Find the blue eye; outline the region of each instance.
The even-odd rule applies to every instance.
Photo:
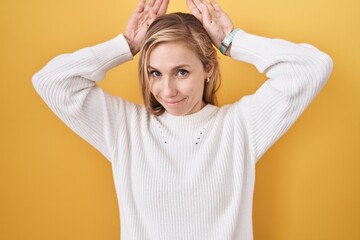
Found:
[[[153,70],[151,72],[150,70],[150,75],[155,78],[157,78],[161,76],[161,73],[159,71]]]
[[[178,72],[178,75],[181,76],[186,76],[189,72],[189,71],[182,69],[181,68]]]

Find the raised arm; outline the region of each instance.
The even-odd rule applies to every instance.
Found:
[[[267,38],[250,34],[240,30],[236,35],[232,43],[230,55],[235,59],[249,63],[253,65],[262,73],[266,73],[268,79],[254,94],[244,98],[238,104],[240,111],[244,117],[247,124],[249,136],[255,159],[258,160],[275,141],[284,134],[297,119],[315,97],[325,84],[329,77],[332,71],[333,63],[330,57],[316,48],[308,44],[297,44],[284,40]]]
[[[331,58],[316,48],[308,44],[296,44],[288,41],[277,39],[271,39],[247,33],[239,29],[234,35],[232,43],[225,53],[232,58],[252,64],[262,73],[266,73],[268,79],[253,95],[245,97],[235,105],[239,111],[239,118],[244,119],[254,159],[258,160],[275,141],[287,131],[314,98],[324,85],[330,76],[333,65]],[[222,42],[233,30],[233,25],[229,17],[214,0],[208,2],[204,0],[187,0],[190,12],[201,21],[216,47],[220,48]]]
[[[121,34],[113,39],[95,46],[82,49],[73,53],[60,55],[52,60],[40,71],[33,76],[33,84],[36,90],[58,117],[74,131],[96,148],[107,158],[111,160],[112,154],[116,141],[119,128],[127,128],[127,121],[136,110],[136,105],[128,103],[120,98],[109,95],[95,83],[101,80],[105,77],[107,71],[124,62],[132,59],[139,49],[148,25],[152,22],[154,17],[165,13],[168,4],[168,0],[152,0],[148,1],[140,0],[140,1],[134,13],[131,17],[128,23],[125,36]]]
[[[52,60],[41,70],[33,76],[33,85],[38,93],[56,115],[68,126],[79,135],[100,151],[104,156],[110,160],[116,136],[116,129],[119,123],[121,115],[119,111],[125,111],[125,106],[124,102],[117,98],[109,95],[96,85],[96,81],[102,80],[108,70],[126,61],[132,59],[132,55],[125,39],[121,34],[119,36],[111,40],[93,47],[85,48],[70,54],[64,54],[57,57]]]

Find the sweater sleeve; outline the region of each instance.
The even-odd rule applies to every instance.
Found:
[[[124,119],[125,112],[128,104],[123,100],[110,95],[96,85],[96,81],[102,80],[105,76],[107,71],[116,66],[133,58],[125,39],[121,34],[113,39],[95,46],[81,49],[73,53],[60,55],[52,60],[41,70],[33,76],[33,86],[42,98],[60,119],[74,131],[101,152],[110,161],[116,140],[118,127]]]
[[[238,104],[240,111],[243,115],[246,125],[249,138],[250,147],[255,161],[259,159],[275,141],[282,136],[297,119],[325,84],[331,74],[333,63],[330,57],[313,46],[306,44],[297,44],[278,39],[271,39],[250,34],[240,30],[235,36],[230,53],[233,58],[239,60],[252,64],[262,73],[266,73],[268,80],[252,95],[243,98]]]

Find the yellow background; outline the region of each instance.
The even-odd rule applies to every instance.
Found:
[[[52,113],[32,88],[31,77],[52,58],[60,53],[69,52],[110,39],[125,29],[126,22],[136,5],[136,1],[105,0],[101,1],[69,0],[56,1],[46,0],[18,1],[0,0],[0,71],[1,75],[0,98],[1,113],[0,124],[0,240],[40,240],[119,239],[120,226],[117,202],[109,163],[95,150],[71,131]],[[254,205],[254,239],[279,240],[356,240],[360,239],[360,96],[359,92],[360,84],[360,0],[354,0],[269,0],[248,1],[218,0],[232,18],[234,25],[256,34],[314,44],[332,57],[335,64],[331,79],[320,94],[286,135],[269,150],[257,166],[257,172]],[[221,104],[233,102],[242,96],[253,92],[266,79],[252,66],[221,57],[223,84],[219,95]],[[136,102],[141,102],[136,74],[137,59],[111,71],[101,85],[110,92]],[[187,11],[185,1],[173,0],[169,11]],[[123,75],[131,76],[132,82],[120,81]]]

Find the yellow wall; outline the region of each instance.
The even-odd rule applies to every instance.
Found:
[[[106,0],[102,1],[72,0],[52,1],[48,0],[18,1],[1,0],[0,5],[0,99],[1,112],[0,125],[0,240],[97,239],[119,239],[119,220],[117,202],[109,163],[89,145],[78,137],[53,115],[32,88],[30,77],[56,55],[105,41],[122,32],[137,1]],[[321,93],[300,119],[283,138],[268,151],[258,165],[254,204],[254,223],[255,239],[278,240],[353,240],[360,239],[360,98],[360,59],[360,0],[304,0],[300,1],[278,0],[241,1],[219,0],[220,4],[226,9],[236,25],[249,32],[270,37],[284,38],[292,41],[312,43],[332,56],[335,65],[332,77]],[[220,94],[221,104],[232,102],[245,94],[252,93],[264,79],[252,66],[222,58],[223,82]],[[140,103],[136,74],[137,62],[133,61],[110,72],[107,78],[101,85],[110,92]],[[170,11],[186,11],[185,1],[173,0]],[[121,82],[121,75],[133,76],[134,82]]]

